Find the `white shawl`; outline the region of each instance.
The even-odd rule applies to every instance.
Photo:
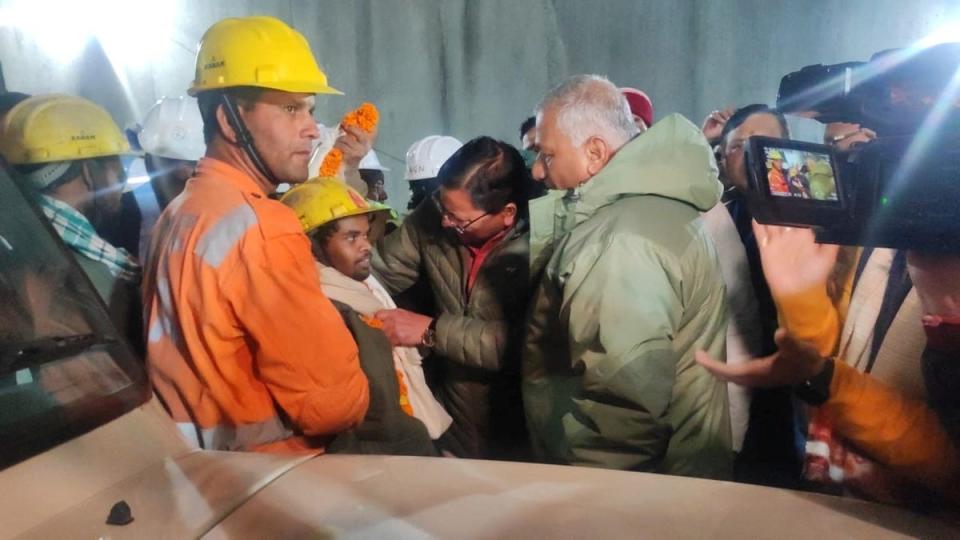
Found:
[[[416,348],[408,347],[393,347],[393,356],[396,369],[402,373],[407,386],[409,400],[415,417],[425,425],[432,439],[438,439],[452,423],[452,419],[435,397],[427,385],[422,367],[422,357]],[[320,275],[322,288],[328,298],[346,304],[359,313],[366,316],[371,317],[378,311],[385,309],[395,309],[396,305],[384,287],[372,276],[361,282],[344,275],[332,267],[317,263]]]

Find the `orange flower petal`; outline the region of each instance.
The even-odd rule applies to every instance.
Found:
[[[342,119],[341,124],[347,126],[357,126],[369,133],[374,130],[379,120],[379,112],[372,103],[366,102],[355,110],[348,113]]]
[[[359,317],[362,321],[372,328],[381,329],[383,328],[383,322],[377,318],[360,314]]]
[[[370,133],[375,129],[379,119],[379,113],[376,107],[372,103],[366,102],[355,110],[346,114],[341,121],[341,125],[346,126],[355,126],[359,127],[366,132]],[[320,169],[320,177],[333,177],[339,175],[344,153],[340,150],[334,147],[325,157]]]
[[[320,177],[332,177],[338,175],[341,164],[342,164],[343,154],[341,150],[337,148],[333,148],[328,152],[323,161],[320,168]]]

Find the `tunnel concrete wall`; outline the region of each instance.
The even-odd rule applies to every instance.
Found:
[[[344,97],[319,98],[316,118],[329,124],[363,101],[373,101],[383,113],[377,149],[388,168],[388,190],[393,206],[404,208],[407,196],[401,161],[408,146],[416,139],[435,133],[451,134],[463,140],[486,133],[516,144],[518,127],[548,88],[570,74],[589,72],[608,75],[616,84],[640,87],[652,96],[658,116],[679,111],[698,123],[708,111],[727,105],[774,101],[780,76],[808,64],[864,59],[877,50],[907,46],[959,15],[957,1],[831,0],[778,1],[748,0],[277,0],[129,1],[112,11],[116,3],[87,0],[64,12],[46,0],[0,0],[0,56],[7,88],[31,93],[62,92],[78,94],[104,104],[122,126],[136,122],[159,97],[184,93],[192,77],[196,44],[208,26],[222,17],[261,14],[278,16],[305,34],[333,85],[347,93]],[[121,42],[83,38],[56,59],[33,30],[52,16],[58,25],[80,25],[93,13],[101,34],[113,30],[126,37]],[[8,14],[15,12],[36,15],[26,29]],[[153,53],[140,58],[136,52],[147,44]]]

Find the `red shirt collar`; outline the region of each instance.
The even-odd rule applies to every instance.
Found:
[[[466,246],[469,251],[474,258],[481,254],[486,255],[500,243],[513,228],[514,227],[509,227],[489,239],[480,247],[475,247],[467,245]]]
[[[491,238],[482,246],[478,248],[466,246],[472,256],[472,260],[469,267],[466,284],[466,292],[468,299],[472,291],[480,271],[487,257],[491,252],[506,236],[514,227],[510,227]]]

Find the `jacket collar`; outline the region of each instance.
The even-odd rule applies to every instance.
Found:
[[[719,201],[722,189],[713,152],[697,127],[680,115],[674,114],[662,120],[650,129],[624,145],[600,172],[579,187],[565,191],[554,191],[530,203],[531,243],[531,261],[535,260],[552,242],[595,214],[598,210],[623,198],[635,196],[657,196],[681,201],[703,211],[709,210]]]
[[[251,195],[257,198],[263,198],[267,196],[260,185],[257,184],[254,179],[244,172],[237,168],[223,161],[209,157],[204,157],[197,163],[196,174],[196,178],[208,177],[227,182],[246,194]]]
[[[718,179],[718,170],[712,150],[697,127],[681,115],[673,114],[662,120],[650,129],[623,146],[599,173],[579,187],[568,191],[564,199],[564,206],[575,215],[575,222],[580,223],[595,214],[597,210],[622,198],[641,195],[658,196],[683,202],[705,212],[717,204],[723,188]]]

